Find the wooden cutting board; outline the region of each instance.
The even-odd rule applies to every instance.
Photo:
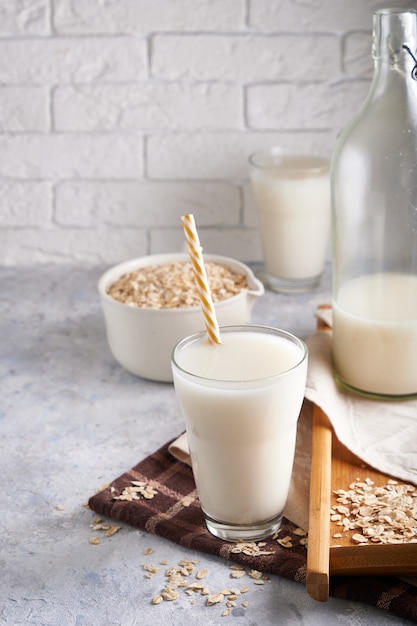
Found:
[[[329,575],[390,575],[417,576],[417,543],[383,544],[369,542],[365,544],[358,544],[351,540],[356,531],[343,531],[336,521],[331,521],[331,507],[337,504],[335,491],[341,489],[348,490],[351,483],[371,479],[376,486],[386,485],[393,478],[368,466],[339,442],[327,417],[316,405],[313,411],[311,475],[310,484],[309,524],[306,587],[309,594],[318,601],[327,601],[329,596]],[[342,537],[334,537],[335,533]]]

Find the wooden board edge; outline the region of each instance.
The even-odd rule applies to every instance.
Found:
[[[309,524],[307,557],[306,590],[313,599],[323,602],[327,601],[329,597],[329,564],[330,530],[331,482],[332,434],[332,428],[326,415],[320,408],[314,405],[313,412],[312,444],[309,513]]]

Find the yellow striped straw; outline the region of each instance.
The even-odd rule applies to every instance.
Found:
[[[199,239],[193,214],[189,214],[181,217],[189,254],[194,273],[201,306],[209,338],[212,343],[218,344],[222,344],[220,333],[206,271],[202,254],[202,249]]]

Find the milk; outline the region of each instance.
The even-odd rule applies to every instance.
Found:
[[[296,436],[297,421],[303,398],[306,378],[307,358],[302,342],[294,343],[285,338],[267,333],[250,331],[228,332],[222,331],[222,345],[211,345],[205,336],[189,344],[175,355],[180,368],[173,366],[174,384],[185,421],[194,475],[203,511],[209,519],[237,525],[249,525],[268,520],[282,514],[287,497],[292,470]],[[181,370],[192,371],[195,377]]]
[[[333,303],[334,328],[333,349],[334,362],[338,374],[348,384],[361,390],[379,394],[398,395],[417,393],[417,276],[389,273],[378,273],[360,277],[345,284],[338,292],[337,301]]]
[[[289,157],[269,166],[252,168],[251,175],[252,186],[258,211],[258,215],[266,272],[270,275],[288,280],[293,279],[297,280],[319,276],[323,270],[328,250],[330,223],[330,188],[328,168],[323,166],[324,160],[311,157]],[[319,165],[318,170],[313,169]]]

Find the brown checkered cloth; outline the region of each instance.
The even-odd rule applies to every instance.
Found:
[[[168,450],[169,442],[115,480],[104,490],[91,497],[89,501],[90,508],[97,513],[162,536],[180,545],[218,556],[237,563],[245,567],[280,576],[305,584],[306,568],[306,547],[300,543],[301,536],[294,534],[296,526],[284,518],[279,537],[291,535],[293,548],[282,548],[275,539],[267,539],[262,550],[273,551],[271,555],[252,556],[231,551],[235,545],[212,536],[207,530],[199,504],[191,468],[171,455]],[[330,595],[337,597],[366,603],[417,623],[417,588],[395,577],[364,577],[332,576],[330,584]],[[131,481],[142,481],[151,485],[158,492],[153,498],[128,501],[114,499],[127,487],[131,485]]]

